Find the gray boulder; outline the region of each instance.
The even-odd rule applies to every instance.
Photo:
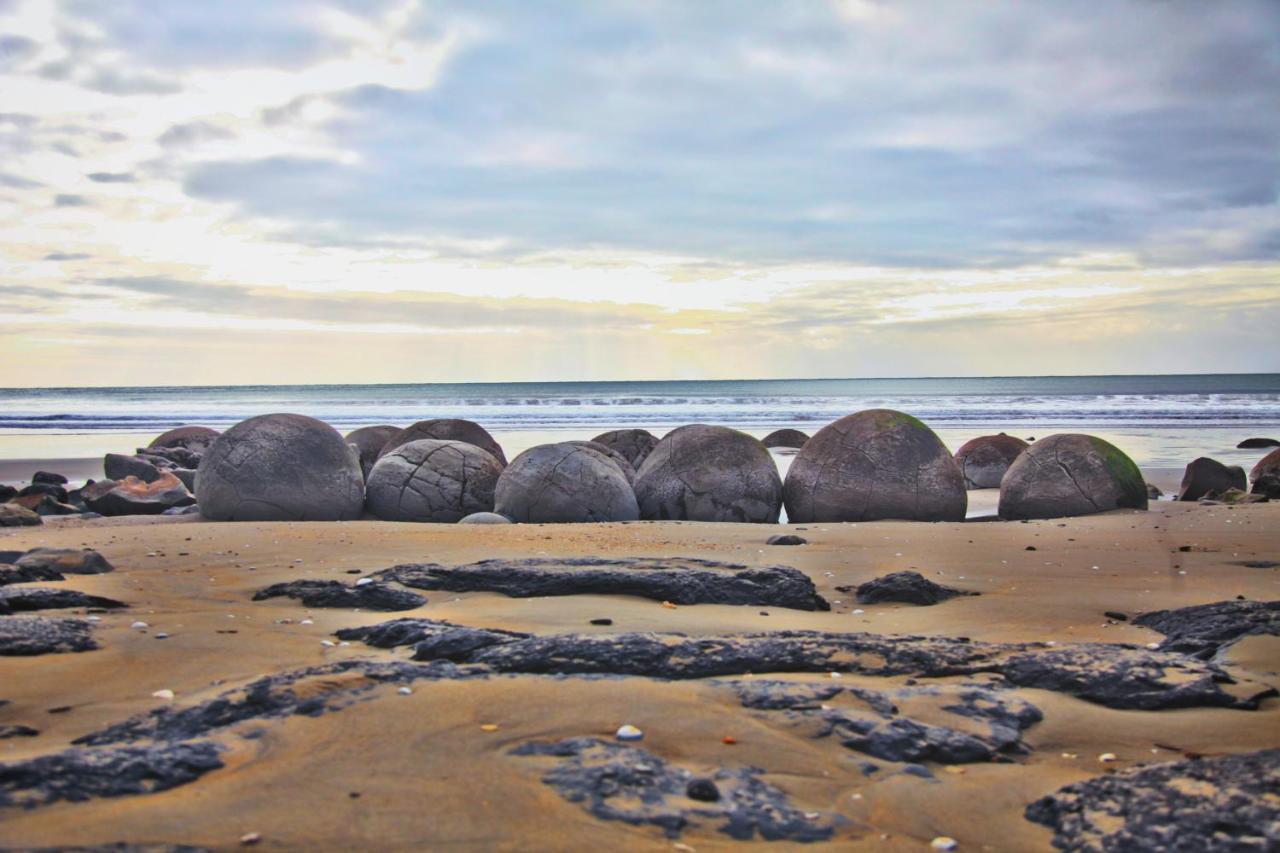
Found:
[[[0,505],[0,527],[33,526],[43,524],[43,518],[35,512],[22,506],[9,502]]]
[[[999,516],[1008,519],[1053,518],[1093,514],[1121,508],[1148,509],[1148,497],[1145,482],[1136,464],[1123,452],[1101,438],[1080,434],[1056,434],[1043,439],[1025,450],[1012,465],[1002,480],[999,502]]]
[[[956,462],[960,467],[968,489],[998,488],[1005,472],[1021,452],[1029,446],[1026,441],[1003,433],[996,435],[979,436],[963,444],[955,454]]]
[[[1199,457],[1186,467],[1177,498],[1180,501],[1197,501],[1211,492],[1223,492],[1229,489],[1247,490],[1248,484],[1244,470],[1239,466],[1226,466],[1216,460],[1206,457]]]
[[[148,483],[153,482],[160,477],[160,470],[154,465],[139,457],[113,453],[107,453],[104,458],[104,472],[107,479],[114,480],[122,480],[130,476],[135,477]]]
[[[772,431],[761,440],[766,448],[802,448],[809,438],[807,434],[799,430],[788,428]]]
[[[401,431],[399,427],[388,425],[376,425],[357,428],[345,436],[346,442],[355,446],[358,453],[363,474],[367,479],[382,450],[391,438]]]
[[[494,489],[503,468],[491,454],[467,442],[420,439],[396,448],[380,458],[370,472],[366,487],[366,504],[369,511],[380,519],[394,521],[453,523],[473,513],[492,511],[494,504]]]
[[[150,449],[164,449],[179,448],[201,453],[208,449],[221,434],[218,430],[200,426],[182,426],[168,431],[153,439],[149,445]]]
[[[466,516],[459,520],[458,524],[498,525],[511,524],[511,519],[493,512],[477,512]]]
[[[1237,445],[1237,449],[1260,449],[1280,447],[1280,440],[1272,438],[1254,437],[1243,440]]]
[[[755,523],[777,523],[782,502],[782,481],[775,464],[767,449],[757,438],[726,427],[695,424],[680,427],[670,432],[658,443],[637,472],[635,490],[642,518]]]
[[[461,441],[477,446],[489,453],[505,467],[507,460],[501,447],[488,431],[475,422],[462,419],[432,419],[417,422],[393,435],[381,449],[380,455],[384,455],[392,450],[411,441],[426,439]]]
[[[625,456],[609,447],[594,441],[578,440],[572,440],[564,443],[585,447],[594,450],[604,455],[616,464],[622,472],[629,484],[634,484],[636,473],[635,469]]]
[[[606,446],[622,455],[631,465],[637,471],[658,442],[658,438],[645,429],[621,429],[602,433],[591,440],[594,442]]]
[[[821,429],[803,447],[788,470],[784,493],[790,523],[861,521],[892,519],[932,521],[963,521],[968,506],[965,479],[951,453],[933,431],[916,418],[897,411],[875,408],[846,416]]]
[[[198,470],[196,495],[203,516],[213,520],[258,521],[304,521],[354,519],[360,516],[364,501],[364,484],[358,456],[337,431],[319,420],[298,414],[268,414],[243,421],[223,433],[205,453]]]
[[[1260,460],[1253,468],[1250,473],[1250,479],[1252,483],[1252,493],[1264,495],[1273,499],[1280,499],[1280,448],[1271,452]]]
[[[634,492],[618,465],[607,456],[589,447],[569,442],[536,446],[518,455],[499,477],[495,491],[495,511],[519,523],[556,523],[601,522],[636,520],[639,516]]]

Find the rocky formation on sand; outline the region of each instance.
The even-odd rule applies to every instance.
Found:
[[[247,521],[300,521],[358,519],[364,505],[364,480],[356,453],[332,427],[310,417],[292,414],[273,414],[252,418],[237,424],[221,435],[204,455],[198,472],[196,496],[203,516],[212,520]]]
[[[363,474],[367,478],[374,464],[389,441],[400,431],[400,427],[389,425],[372,425],[355,429],[346,435],[345,439],[348,444],[355,445],[360,461]]]
[[[419,439],[399,446],[379,458],[368,475],[366,486],[366,505],[369,511],[380,519],[390,521],[453,523],[470,514],[492,511],[494,507],[494,490],[504,467],[493,456],[476,446],[465,442],[428,439]]]
[[[1250,479],[1252,483],[1252,493],[1264,495],[1272,499],[1280,499],[1280,448],[1268,454],[1255,465],[1250,473]]]
[[[93,798],[155,793],[186,784],[224,765],[218,756],[223,748],[208,742],[125,747],[93,750],[73,748],[62,752],[8,764],[0,764],[0,806],[36,807],[62,801],[80,802]]]
[[[638,470],[658,442],[658,438],[645,429],[621,429],[603,433],[594,437],[592,441],[605,446],[617,452],[627,459],[634,469]]]
[[[336,581],[316,580],[300,580],[272,585],[254,594],[253,601],[259,601],[279,597],[286,597],[297,600],[306,607],[321,608],[356,608],[386,612],[393,612],[415,609],[427,603],[426,597],[376,581],[364,580],[349,586]]]
[[[125,603],[109,598],[91,595],[69,589],[60,589],[28,586],[24,585],[0,585],[0,615],[51,609],[82,608],[98,608],[111,609],[128,607]]]
[[[1280,637],[1280,601],[1229,600],[1213,603],[1145,613],[1134,618],[1133,624],[1152,629],[1167,636],[1160,646],[1160,650],[1177,652],[1206,660],[1215,659],[1220,651],[1247,636],[1265,634]]]
[[[1079,434],[1056,434],[1040,440],[1021,454],[1007,472],[1001,484],[998,515],[1005,519],[1054,518],[1085,515],[1123,508],[1146,510],[1148,504],[1147,489],[1140,471],[1129,457],[1113,445],[1095,436]]]
[[[398,447],[413,441],[425,439],[461,441],[478,447],[490,454],[505,468],[507,459],[501,447],[488,431],[475,422],[462,419],[441,418],[419,421],[395,433],[386,443],[380,451],[380,455],[385,455]]]
[[[1026,441],[1003,433],[995,435],[980,436],[967,442],[956,451],[955,458],[962,471],[968,489],[999,488],[1002,477],[1019,454],[1029,446]]]
[[[188,506],[195,503],[195,499],[182,482],[173,473],[165,471],[149,482],[130,476],[118,481],[108,479],[92,483],[80,490],[81,496],[88,509],[105,516],[116,516],[146,514],[160,514],[172,508]]]
[[[1230,489],[1247,490],[1248,486],[1244,470],[1239,466],[1227,466],[1209,457],[1200,457],[1187,465],[1181,483],[1177,501],[1197,501],[1212,492],[1220,492]]]
[[[896,411],[876,409],[845,416],[817,432],[800,451],[788,471],[784,495],[790,523],[887,520],[958,521],[965,517],[967,498],[964,478],[951,453],[934,433],[919,420]]]
[[[78,619],[35,616],[4,616],[0,621],[0,656],[29,656],[56,653],[89,651],[98,647],[92,637],[90,623]]]
[[[77,549],[49,548],[39,547],[24,552],[13,561],[18,568],[29,570],[51,570],[63,574],[101,574],[114,571],[113,567],[97,550],[87,549]]]
[[[786,428],[772,431],[761,440],[766,448],[792,448],[797,449],[802,448],[809,438],[808,434],[796,429]]]
[[[635,494],[619,466],[609,457],[587,447],[570,443],[538,445],[520,454],[503,471],[495,487],[495,511],[519,523],[560,523],[630,521],[639,518]]]
[[[641,516],[646,519],[762,523],[777,523],[782,501],[782,482],[772,457],[760,441],[744,433],[724,427],[695,424],[680,427],[667,434],[655,447],[637,472],[635,490]]]
[[[43,518],[37,513],[20,505],[9,502],[0,505],[0,527],[36,526],[43,523]]]
[[[889,602],[907,603],[923,606],[931,606],[958,596],[977,595],[978,593],[958,589],[938,584],[923,577],[920,573],[912,571],[901,571],[886,575],[861,584],[856,589],[857,600],[864,604],[875,604]]]

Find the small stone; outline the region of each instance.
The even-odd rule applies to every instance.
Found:
[[[722,743],[726,745],[734,745],[738,743],[735,737],[727,735],[722,738]]]
[[[639,741],[644,737],[643,732],[638,728],[629,724],[625,724],[618,728],[615,734],[616,739],[620,741]]]
[[[677,605],[669,601],[663,601],[661,606],[668,609],[677,609]]]
[[[1119,621],[1127,621],[1128,619],[1127,614],[1117,611],[1105,611],[1104,614],[1107,618]]]
[[[958,842],[953,838],[945,836],[940,836],[934,838],[930,843],[931,848],[937,850],[949,851],[954,850],[958,847]]]
[[[153,692],[151,695],[156,698],[168,701],[172,701],[175,697],[174,691],[170,689],[163,689]]]
[[[326,639],[321,641],[321,645],[325,647],[334,647],[335,643],[332,641]]]
[[[261,840],[261,834],[257,832],[251,832],[240,836],[239,843],[243,846],[250,846],[258,844]]]
[[[165,639],[169,638],[169,634],[165,632],[158,632],[153,636],[157,639]]]
[[[304,625],[310,625],[314,624],[314,620],[308,618],[302,620],[297,624]]]
[[[406,686],[403,686],[398,689],[398,694],[403,695],[410,695],[413,693],[412,689]]]
[[[1119,760],[1116,754],[1108,752],[1098,756],[1098,762],[1109,763]]]
[[[144,621],[135,621],[129,626],[133,629],[138,630],[144,630],[149,627],[148,623]]]
[[[496,724],[489,723],[487,724],[482,724],[480,727],[481,730],[487,732],[494,732],[498,730],[499,726]]]
[[[355,586],[358,587],[364,586],[373,583],[373,579],[366,577],[358,579],[355,583]]]
[[[608,626],[613,624],[613,620],[610,618],[599,618],[590,620],[590,624],[594,625],[603,626]]]

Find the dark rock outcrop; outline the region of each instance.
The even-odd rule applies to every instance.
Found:
[[[642,558],[579,558],[551,559],[535,558],[518,560],[486,560],[468,565],[450,567],[436,564],[405,564],[376,573],[380,577],[419,589],[458,592],[487,591],[518,598],[575,595],[629,595],[684,605],[716,604],[784,607],[803,610],[829,610],[829,604],[818,594],[812,580],[801,571],[787,567],[750,568],[692,559]]]
[[[859,585],[856,590],[856,596],[859,603],[870,604],[896,602],[927,606],[934,605],[958,596],[976,595],[976,593],[934,583],[917,572],[911,571],[899,571],[877,578]]]
[[[789,521],[794,523],[887,520],[962,521],[968,504],[965,483],[958,464],[939,438],[923,422],[897,411],[878,409],[851,414],[823,428],[806,443],[789,468],[785,486],[785,499]]]
[[[956,451],[955,458],[962,471],[968,489],[998,488],[1005,473],[1020,453],[1029,446],[1027,442],[1004,433],[993,435],[980,436],[967,442]]]
[[[56,472],[38,471],[32,475],[31,482],[33,484],[67,485],[70,482],[66,476]]]
[[[9,502],[0,505],[0,527],[33,526],[43,524],[43,518],[35,512],[22,506]]]
[[[1243,440],[1237,445],[1237,449],[1253,449],[1280,448],[1280,440],[1269,438],[1256,437]]]
[[[1130,458],[1116,447],[1098,437],[1079,434],[1056,434],[1038,441],[1021,454],[1009,469],[1000,485],[999,516],[1006,519],[1035,519],[1086,515],[1124,508],[1145,510],[1148,505],[1146,485],[1140,471]]]
[[[487,452],[505,467],[507,463],[507,459],[501,447],[488,431],[475,422],[462,419],[441,418],[419,421],[395,433],[386,443],[380,451],[380,455],[385,455],[398,447],[413,441],[424,439],[459,441],[474,445]]]
[[[110,598],[86,594],[75,590],[20,586],[0,586],[0,615],[10,612],[24,612],[49,609],[59,609],[85,607],[110,608],[122,608],[128,606],[124,603]]]
[[[520,454],[503,471],[495,487],[495,511],[520,523],[563,523],[629,521],[639,517],[635,493],[620,469],[609,457],[587,447],[569,443],[559,443],[536,446]]]
[[[0,561],[0,586],[45,581],[57,581],[64,580],[65,576],[55,570],[47,568],[26,568],[20,567]]]
[[[1133,619],[1133,624],[1152,629],[1167,636],[1160,646],[1161,650],[1185,654],[1205,660],[1212,660],[1220,651],[1247,636],[1261,634],[1280,635],[1280,601],[1263,602],[1246,600],[1228,600],[1209,604],[1144,613]]]
[[[258,601],[279,597],[286,597],[298,600],[306,607],[327,608],[356,608],[388,612],[411,610],[423,605],[428,601],[425,597],[386,584],[375,582],[364,583],[348,586],[337,581],[313,580],[299,580],[272,585],[254,594],[253,600]]]
[[[382,520],[445,523],[453,523],[470,514],[494,510],[494,489],[504,468],[493,456],[475,445],[459,441],[420,439],[399,446],[381,456],[368,474],[366,504],[370,512]]]
[[[592,441],[610,448],[625,457],[635,470],[639,469],[658,442],[658,438],[646,430],[640,429],[621,429],[606,432],[596,436]]]
[[[25,552],[13,562],[18,568],[33,571],[51,571],[64,574],[82,574],[87,575],[108,573],[114,571],[113,566],[95,549],[36,548]],[[32,578],[41,579],[62,580],[61,576],[54,578]]]
[[[187,506],[196,503],[195,499],[180,480],[170,472],[160,472],[155,481],[149,482],[130,476],[118,481],[102,480],[84,488],[81,493],[87,508],[104,516],[145,515],[158,515],[171,508]]]
[[[752,436],[726,427],[695,424],[677,428],[662,438],[636,473],[635,492],[642,518],[654,520],[685,520],[722,522],[777,523],[782,502],[782,483],[776,464],[763,444]]]
[[[792,534],[780,534],[769,537],[766,541],[766,544],[776,546],[795,546],[807,544],[807,540],[803,537]]]
[[[792,448],[797,449],[802,448],[809,438],[808,434],[796,429],[786,428],[772,431],[761,440],[766,448]]]
[[[1260,460],[1253,468],[1250,473],[1250,479],[1252,483],[1251,493],[1264,495],[1274,500],[1280,500],[1280,448],[1271,452]]]
[[[90,651],[98,647],[92,637],[90,623],[78,619],[31,616],[7,616],[0,619],[0,656],[30,656],[53,653]]]
[[[708,779],[642,749],[585,737],[546,743],[528,743],[511,750],[512,756],[552,758],[557,761],[541,778],[567,800],[581,805],[597,819],[660,827],[670,839],[679,837],[682,831],[707,823],[737,841],[749,841],[757,837],[767,841],[815,842],[828,840],[842,820],[838,815],[811,815],[793,806],[783,792],[759,779],[762,771],[754,768],[720,769]],[[711,781],[724,796],[690,798],[687,793],[694,781]]]
[[[198,472],[196,496],[203,516],[213,520],[240,521],[308,521],[354,519],[360,516],[364,502],[364,480],[357,454],[332,427],[316,419],[296,414],[270,414],[243,421],[223,433],[203,456]]]
[[[207,773],[224,766],[219,756],[221,748],[210,742],[198,742],[97,749],[69,749],[63,752],[0,765],[0,806],[34,807],[63,801],[81,802],[93,799],[159,792],[192,782]]]
[[[138,457],[114,453],[107,453],[104,458],[104,470],[105,478],[109,480],[122,480],[128,477],[133,476],[147,483],[153,482],[160,477],[161,473],[159,469],[149,461]]]
[[[345,435],[345,440],[348,444],[355,445],[360,461],[363,474],[367,478],[382,450],[390,440],[394,436],[400,431],[399,427],[388,425],[372,425],[358,428]]]
[[[1203,851],[1280,850],[1280,748],[1246,753],[1203,758],[1139,767],[1069,785],[1027,806],[1026,819],[1052,828],[1055,848],[1073,851],[1124,851],[1128,853],[1199,853]]]
[[[1200,457],[1187,465],[1181,483],[1177,501],[1197,501],[1211,492],[1220,492],[1230,489],[1247,490],[1248,486],[1244,470],[1239,466],[1227,466],[1209,457]]]

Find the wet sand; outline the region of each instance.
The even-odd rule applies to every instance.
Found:
[[[484,527],[361,522],[318,524],[212,524],[189,518],[70,520],[0,533],[0,550],[45,546],[98,548],[117,571],[50,584],[127,601],[130,609],[100,615],[97,651],[0,660],[0,725],[31,725],[40,735],[0,740],[0,761],[11,762],[66,749],[74,739],[167,703],[151,693],[171,688],[177,708],[195,704],[263,676],[345,659],[406,660],[410,651],[322,645],[336,630],[408,616],[541,634],[652,631],[703,635],[789,629],[969,637],[975,640],[1150,643],[1160,634],[1103,617],[1104,610],[1137,613],[1235,598],[1280,599],[1280,569],[1239,566],[1246,560],[1280,560],[1280,506],[1205,507],[1161,502],[1148,511],[1029,523],[861,523],[769,527],[671,522],[594,525]],[[857,754],[804,721],[742,708],[732,692],[712,682],[514,676],[415,682],[411,696],[378,684],[341,712],[246,721],[216,734],[226,766],[185,785],[159,793],[0,811],[0,845],[17,847],[132,842],[235,848],[246,833],[260,833],[262,849],[344,849],[671,850],[676,842],[701,851],[742,847],[707,820],[671,840],[658,827],[600,820],[541,781],[549,760],[511,755],[524,742],[586,736],[609,739],[623,722],[644,730],[642,749],[698,772],[753,765],[800,810],[842,816],[831,843],[848,848],[921,850],[937,835],[952,836],[963,850],[1049,850],[1051,832],[1023,818],[1025,805],[1064,785],[1142,762],[1280,746],[1280,700],[1267,699],[1257,711],[1200,708],[1151,712],[1113,710],[1055,692],[1013,690],[1045,714],[1024,736],[1032,751],[1009,762],[932,768],[933,780],[904,773],[892,762],[866,777]],[[678,556],[797,567],[833,605],[830,612],[710,605],[667,607],[647,599],[596,595],[518,599],[487,593],[426,592],[427,605],[393,614],[307,608],[288,598],[251,602],[252,593],[272,583],[301,578],[352,580],[349,570],[373,571],[403,562],[465,563],[495,556]],[[859,605],[838,589],[908,568],[939,582],[982,593],[933,606]],[[1280,638],[1253,636],[1227,651],[1235,675],[1280,686]],[[299,688],[321,696],[348,688],[359,673],[308,679]],[[763,540],[785,528],[809,539],[803,547],[768,547]],[[883,689],[907,680],[848,675],[843,683]],[[795,674],[768,678],[817,683],[821,676]],[[1097,756],[1109,752],[1119,760],[1103,766]]]

